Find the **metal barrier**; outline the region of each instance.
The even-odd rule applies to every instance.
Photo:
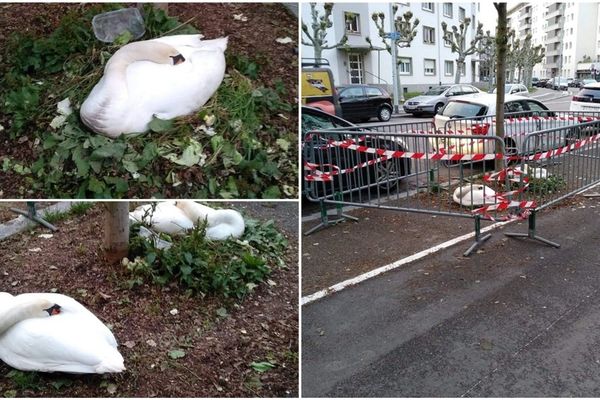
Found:
[[[304,234],[310,233],[348,217],[341,212],[342,206],[353,206],[461,217],[475,219],[475,242],[465,254],[469,254],[491,235],[482,236],[480,230],[481,219],[497,219],[497,212],[488,211],[484,214],[475,212],[480,206],[500,204],[503,199],[497,195],[497,189],[505,186],[501,183],[483,186],[483,176],[494,171],[494,162],[498,160],[503,163],[503,143],[499,138],[492,136],[487,137],[443,134],[424,129],[421,133],[383,133],[377,130],[364,131],[335,129],[308,133],[304,145],[306,195],[311,200],[321,202],[321,223]],[[489,147],[502,149],[500,153],[478,154],[475,149],[481,141],[494,143]],[[324,209],[326,204],[334,204],[338,211],[338,219],[330,221]],[[456,149],[448,148],[449,141],[461,143]],[[393,130],[387,125],[386,131]],[[457,168],[448,168],[454,164]]]
[[[342,213],[342,206],[353,206],[472,218],[475,226],[475,241],[464,254],[468,255],[491,235],[482,236],[480,230],[481,220],[529,219],[529,233],[509,236],[526,236],[556,246],[557,244],[537,236],[535,232],[535,213],[600,181],[600,151],[598,143],[600,136],[600,115],[586,115],[578,113],[551,112],[555,115],[508,116],[505,126],[513,124],[506,132],[518,133],[522,137],[509,155],[505,155],[505,146],[508,142],[490,134],[489,127],[496,122],[493,116],[480,117],[474,125],[472,119],[456,119],[445,123],[445,133],[436,130],[432,123],[402,124],[391,124],[313,131],[308,133],[303,144],[305,196],[321,204],[321,223],[304,234],[309,234],[326,226],[351,217]],[[336,206],[338,219],[329,220],[325,207],[328,203]],[[526,130],[548,125],[550,128],[527,134]],[[553,179],[541,179],[542,165]],[[519,161],[520,166],[507,168],[506,161]],[[476,129],[483,124],[489,124],[486,134]],[[552,185],[559,186],[560,181],[565,183],[560,191],[552,190]],[[499,164],[499,169],[495,170],[494,162]]]
[[[571,126],[549,129],[529,134],[525,138],[523,145],[523,153],[519,165],[506,171],[514,176],[516,171],[520,179],[515,183],[518,201],[534,201],[536,206],[532,208],[528,220],[528,233],[505,233],[510,237],[527,237],[557,247],[561,245],[538,236],[536,232],[536,213],[542,209],[550,207],[563,200],[600,183],[600,119],[595,121]],[[538,148],[540,143],[545,144],[559,141],[563,140],[562,145],[540,152]]]

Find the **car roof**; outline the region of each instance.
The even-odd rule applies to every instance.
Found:
[[[455,101],[459,100],[478,104],[488,106],[495,106],[496,102],[496,94],[484,93],[476,93],[472,94],[457,96],[449,101]],[[528,100],[528,98],[523,96],[506,94],[505,97],[505,103],[509,101],[524,100]]]
[[[600,82],[591,82],[593,83],[585,84],[584,88],[591,88],[593,89],[600,88]]]

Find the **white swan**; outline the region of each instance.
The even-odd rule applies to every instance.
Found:
[[[165,201],[156,203],[153,210],[153,204],[146,204],[139,207],[130,213],[130,219],[148,226],[153,229],[159,232],[171,235],[178,235],[183,234],[187,231],[193,229],[194,225],[191,219],[181,209],[177,207],[175,201]]]
[[[106,64],[104,74],[81,106],[80,115],[83,122],[95,132],[114,138],[127,133],[146,132],[153,116],[162,119],[169,119],[192,113],[205,104],[221,84],[225,70],[225,61],[224,52],[227,46],[227,38],[201,41],[202,35],[176,35],[150,40],[130,43],[119,49]]]
[[[50,372],[56,371],[74,373],[101,373],[120,372],[125,370],[123,358],[117,349],[117,343],[112,333],[96,316],[75,300],[67,296],[51,293],[22,294],[14,297],[7,293],[0,293],[0,359],[12,367],[20,370]]]
[[[229,209],[221,210],[217,210],[190,200],[181,200],[176,203],[177,207],[183,210],[186,214],[195,224],[206,220],[207,224],[206,229],[206,237],[211,240],[225,240],[231,237],[238,238],[243,235],[245,228],[244,220],[241,214],[234,210]]]
[[[456,188],[453,194],[453,200],[460,205],[469,207],[474,206],[481,206],[485,204],[494,204],[496,192],[492,189],[484,185],[466,185],[461,187]]]
[[[170,201],[160,202],[153,208],[153,204],[146,204],[139,207],[130,213],[130,218],[132,221],[139,222],[148,226],[158,232],[166,233],[170,235],[176,235],[183,234],[187,231],[193,229],[195,225],[206,220],[206,238],[210,240],[225,240],[231,237],[236,238],[240,237],[244,233],[245,227],[244,219],[240,213],[234,210],[216,210],[207,206],[191,201],[182,200],[184,201]]]

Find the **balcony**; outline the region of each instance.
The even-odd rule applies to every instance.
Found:
[[[521,8],[518,15],[519,15],[519,19],[523,18],[525,16],[530,16],[531,14],[531,6],[528,6]]]
[[[527,28],[531,28],[532,25],[531,20],[532,19],[528,18],[527,19],[519,23],[518,28],[519,26],[519,30],[525,29]]]
[[[545,32],[553,31],[555,30],[562,29],[562,24],[561,22],[557,22],[557,23],[550,24],[545,28]]]
[[[550,57],[551,56],[556,56],[560,55],[560,49],[554,49],[550,50],[546,50],[546,56]]]
[[[553,36],[552,37],[548,36],[545,41],[546,44],[549,45],[562,42],[562,39],[560,34],[557,34]]]
[[[543,64],[546,69],[551,69],[558,68],[558,63],[554,63],[555,62],[551,63],[545,63]]]
[[[551,12],[549,8],[547,12],[546,11],[545,19],[548,20],[556,17],[560,17],[564,14],[562,14],[562,9],[560,8],[558,9],[552,11]]]

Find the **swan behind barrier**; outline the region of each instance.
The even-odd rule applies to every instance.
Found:
[[[0,359],[13,368],[26,371],[81,373],[102,373],[121,372],[125,370],[123,358],[117,349],[118,344],[112,333],[96,316],[75,300],[67,296],[53,293],[32,293],[15,296],[2,292],[0,296]]]

